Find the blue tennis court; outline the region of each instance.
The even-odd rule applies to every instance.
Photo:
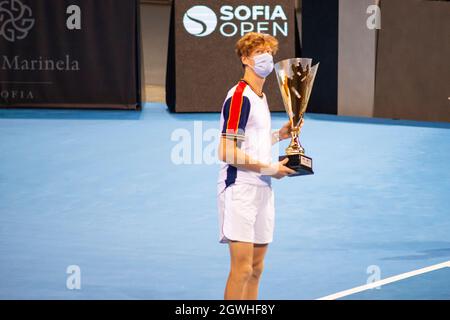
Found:
[[[219,115],[215,113],[193,114],[170,114],[165,105],[148,103],[141,112],[19,109],[0,110],[0,299],[221,299],[229,267],[228,246],[219,244],[216,198],[217,163],[207,163],[213,154],[214,130],[218,128]],[[450,124],[307,114],[301,138],[307,154],[314,159],[315,175],[274,181],[276,216],[275,238],[269,249],[260,290],[260,299],[315,299],[366,284],[370,280],[382,279],[445,262],[450,260]],[[345,297],[351,299],[450,299],[450,268],[437,270]],[[81,289],[72,291],[67,288],[67,268],[74,265],[80,268]],[[287,120],[286,113],[272,113],[272,127],[277,129]],[[191,138],[190,151],[179,153],[180,136]],[[173,158],[184,159],[185,163],[174,163]],[[281,153],[289,142],[282,141]]]

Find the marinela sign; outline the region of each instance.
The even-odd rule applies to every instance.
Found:
[[[138,18],[139,12],[138,0],[121,1],[115,0],[39,0],[1,0],[0,8],[0,107],[15,107],[113,108],[134,109],[139,107],[141,102],[140,77],[140,42]],[[120,24],[115,23],[120,20]]]
[[[11,57],[4,55],[1,58],[1,70],[32,71],[80,71],[79,61],[71,59],[70,55],[66,55],[63,59],[56,60],[48,58],[44,58],[40,56],[35,59],[30,59],[24,58],[18,55]]]

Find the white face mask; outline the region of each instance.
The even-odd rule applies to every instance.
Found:
[[[255,62],[254,66],[247,65],[251,68],[252,68],[255,73],[262,78],[266,78],[273,71],[274,67],[273,56],[268,53],[264,53],[253,57],[254,62]]]

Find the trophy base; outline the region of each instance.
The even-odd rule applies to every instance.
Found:
[[[291,177],[305,175],[309,175],[314,174],[314,172],[312,168],[312,158],[299,154],[295,154],[297,155],[286,155],[278,157],[280,162],[281,161],[288,157],[288,163],[284,166],[286,166],[296,171],[297,172],[288,176]]]

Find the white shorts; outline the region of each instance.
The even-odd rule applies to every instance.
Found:
[[[218,194],[218,203],[219,221],[220,237],[219,241],[226,244],[229,240],[234,241],[249,242],[259,244],[266,244],[272,242],[273,238],[275,213],[274,206],[274,195],[271,186],[262,186],[247,184],[232,184]]]

